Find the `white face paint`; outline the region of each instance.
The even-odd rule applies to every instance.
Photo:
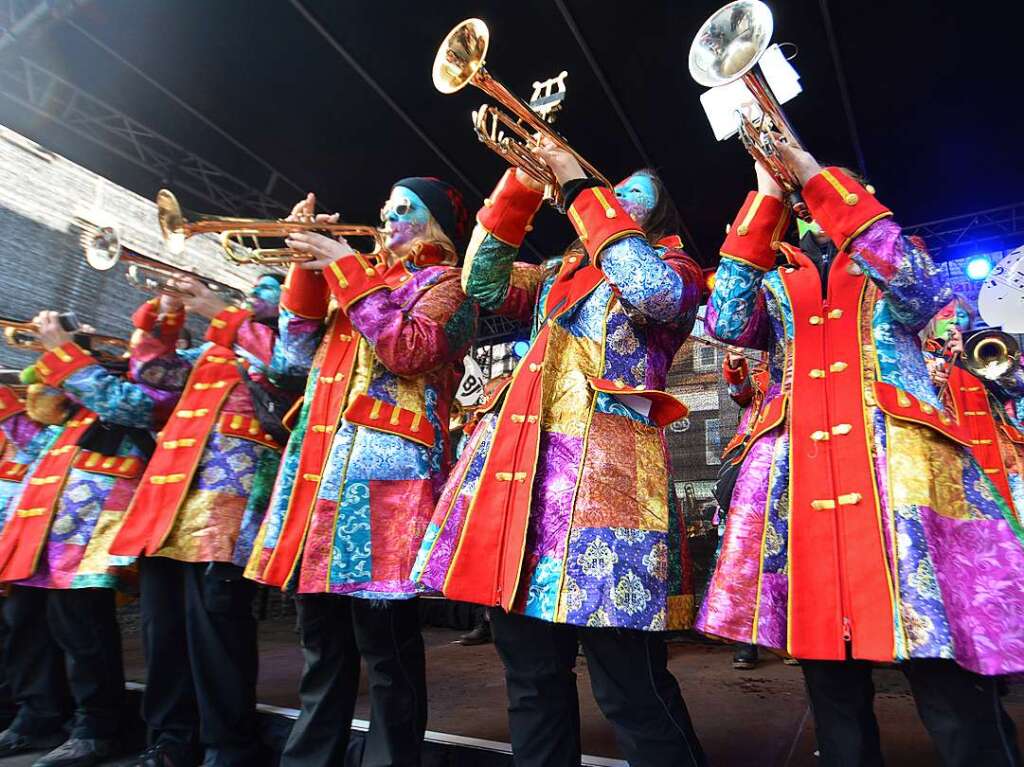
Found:
[[[397,253],[403,252],[408,246],[424,236],[428,231],[431,214],[426,205],[416,193],[406,187],[395,186],[381,211],[382,227],[387,237],[387,248]]]

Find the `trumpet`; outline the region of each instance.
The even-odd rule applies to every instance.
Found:
[[[160,230],[166,246],[171,253],[183,252],[185,240],[193,235],[207,233],[219,235],[222,248],[227,259],[238,265],[255,264],[264,266],[297,263],[312,260],[311,256],[286,247],[268,248],[262,246],[259,238],[284,238],[295,232],[316,232],[334,237],[369,238],[373,243],[373,250],[360,254],[373,261],[383,256],[386,249],[386,237],[380,229],[366,225],[320,223],[312,222],[292,222],[279,219],[266,219],[226,217],[188,212],[188,218],[170,189],[160,189],[156,199]]]
[[[989,329],[976,332],[967,336],[962,353],[963,365],[972,374],[988,380],[997,380],[1019,363],[1021,352],[1019,344],[1012,335],[997,329]]]
[[[78,224],[84,228],[81,240],[87,263],[96,270],[107,271],[120,262],[127,266],[126,279],[133,287],[148,293],[183,296],[189,293],[172,286],[173,281],[185,279],[195,279],[228,303],[241,304],[247,299],[242,291],[227,285],[142,255],[123,247],[118,229],[113,225],[96,226],[80,220]]]
[[[531,152],[540,144],[540,137],[546,138],[563,150],[573,155],[588,174],[607,186],[613,186],[597,169],[577,152],[550,126],[564,98],[566,72],[543,83],[534,83],[534,94],[530,103],[525,102],[492,77],[484,67],[490,35],[486,25],[481,19],[471,18],[458,24],[445,37],[436,53],[432,73],[433,84],[440,93],[452,94],[471,84],[482,90],[510,111],[511,115],[494,106],[486,104],[473,113],[474,130],[482,143],[544,186],[544,198],[558,208],[562,208],[562,196],[559,184],[551,170]],[[502,126],[512,132],[518,139],[504,133]]]
[[[779,147],[780,138],[791,146],[802,148],[795,132],[757,64],[769,47],[773,30],[773,16],[767,5],[759,0],[736,0],[719,9],[704,22],[691,44],[688,61],[690,75],[699,84],[709,88],[725,85],[739,79],[743,81],[760,108],[761,115],[752,117],[740,112],[738,130],[740,139],[750,155],[766,169],[783,190],[795,215],[804,220],[810,220],[810,215],[800,193],[801,183],[795,172],[782,159]]]
[[[76,339],[82,339],[89,345],[90,350],[101,364],[111,364],[122,360],[131,347],[129,341],[117,337],[73,329],[72,333]],[[43,352],[47,350],[38,337],[38,326],[34,323],[0,317],[0,327],[3,331],[4,339],[8,346],[28,352]]]

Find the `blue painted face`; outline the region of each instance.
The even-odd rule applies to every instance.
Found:
[[[657,204],[657,192],[652,178],[645,174],[638,173],[630,176],[615,187],[615,193],[620,203],[633,220],[642,226]]]
[[[269,304],[278,305],[281,295],[281,284],[274,278],[267,276],[263,276],[258,281],[250,293],[251,298]]]
[[[428,230],[431,214],[427,206],[417,194],[406,187],[396,186],[381,211],[381,221],[387,237],[387,247],[391,250],[396,250],[424,236]]]

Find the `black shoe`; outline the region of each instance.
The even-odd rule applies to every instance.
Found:
[[[66,738],[66,734],[62,731],[41,735],[24,735],[8,728],[0,733],[0,758],[11,756],[25,752],[51,749],[62,743]]]
[[[113,755],[115,748],[115,741],[104,739],[86,739],[73,737],[33,763],[32,767],[93,767]]]
[[[756,645],[751,645],[747,644],[738,646],[734,653],[732,666],[735,670],[747,670],[754,669],[758,662],[758,650]]]
[[[460,636],[456,643],[465,646],[475,646],[490,643],[492,640],[490,625],[489,621],[484,621],[469,632]]]
[[[133,759],[124,763],[125,767],[194,767],[196,761],[190,748],[185,745],[165,741],[159,742],[148,748]]]

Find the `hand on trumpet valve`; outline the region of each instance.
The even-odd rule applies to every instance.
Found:
[[[821,172],[822,168],[815,158],[808,152],[794,142],[790,142],[784,137],[775,143],[784,162],[797,176],[802,186],[809,180]]]
[[[54,349],[72,341],[73,337],[71,333],[63,328],[60,321],[58,311],[42,311],[32,320],[37,328],[36,335],[39,341],[48,350]]]
[[[949,331],[949,336],[944,346],[943,355],[946,359],[955,359],[964,353],[963,336],[959,328],[954,327]]]
[[[315,193],[310,192],[304,198],[294,205],[290,214],[285,220],[289,222],[296,222],[303,223],[312,221],[315,213],[316,201]]]
[[[186,311],[211,319],[215,317],[227,308],[228,304],[213,291],[199,280],[191,277],[183,277],[167,281],[169,285],[176,290],[181,291],[180,300]]]
[[[334,239],[315,232],[294,232],[285,239],[287,247],[311,257],[309,261],[299,263],[300,267],[307,270],[323,270],[342,257],[356,252],[343,237]],[[320,215],[316,220],[328,223],[336,223],[339,215],[324,216]]]
[[[570,181],[586,177],[587,175],[576,156],[562,148],[549,138],[545,137],[532,150],[535,156],[542,160],[554,174],[560,186],[563,186]]]

